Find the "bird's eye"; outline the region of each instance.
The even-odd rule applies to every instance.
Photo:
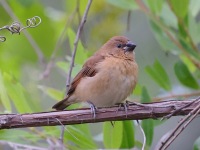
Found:
[[[118,44],[117,47],[120,48],[123,46],[120,44]]]

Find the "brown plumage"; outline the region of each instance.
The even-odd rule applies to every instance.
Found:
[[[68,106],[75,103],[80,102],[84,102],[89,101],[97,107],[107,107],[115,105],[116,103],[120,103],[124,101],[132,92],[136,84],[137,80],[138,68],[137,64],[135,60],[135,54],[133,50],[135,49],[136,45],[123,36],[114,36],[108,41],[92,56],[87,60],[80,71],[75,77],[72,82],[66,98],[62,100],[53,106],[54,109],[59,110],[63,110]]]

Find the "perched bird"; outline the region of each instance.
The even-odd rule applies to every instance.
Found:
[[[138,71],[138,66],[135,60],[135,55],[134,50],[136,45],[127,38],[123,36],[114,36],[108,41],[92,56],[87,60],[80,71],[75,77],[72,82],[66,98],[62,100],[56,104],[51,108],[58,110],[62,110],[72,104],[80,102],[88,102],[96,107],[109,107],[114,105],[118,103],[122,103],[132,92],[135,86],[137,81]]]

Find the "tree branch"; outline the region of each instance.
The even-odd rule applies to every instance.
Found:
[[[0,115],[0,129],[8,129],[15,128],[30,127],[49,126],[64,125],[77,124],[88,123],[92,123],[108,121],[132,120],[140,120],[153,118],[151,119],[157,119],[165,116],[172,113],[173,111],[178,109],[192,102],[191,100],[184,101],[180,100],[170,100],[172,101],[167,101],[150,103],[137,105],[135,104],[130,104],[126,114],[124,110],[119,110],[118,106],[107,108],[99,108],[97,111],[96,118],[93,118],[93,114],[91,114],[91,110],[87,108],[73,110],[59,111],[43,112],[28,114],[30,113],[24,114],[4,114]],[[198,105],[200,105],[200,101],[197,101],[174,115],[186,115],[191,111]]]

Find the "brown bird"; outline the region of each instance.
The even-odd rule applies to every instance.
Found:
[[[136,45],[125,37],[123,36],[114,36],[108,41],[92,56],[87,60],[80,71],[75,77],[72,82],[66,98],[62,100],[56,104],[51,108],[58,110],[62,110],[72,104],[80,102],[89,102],[92,106],[99,107],[109,107],[114,105],[118,103],[122,103],[132,92],[135,86],[137,81],[138,71],[138,66],[135,60],[135,54],[133,50],[135,49]]]

